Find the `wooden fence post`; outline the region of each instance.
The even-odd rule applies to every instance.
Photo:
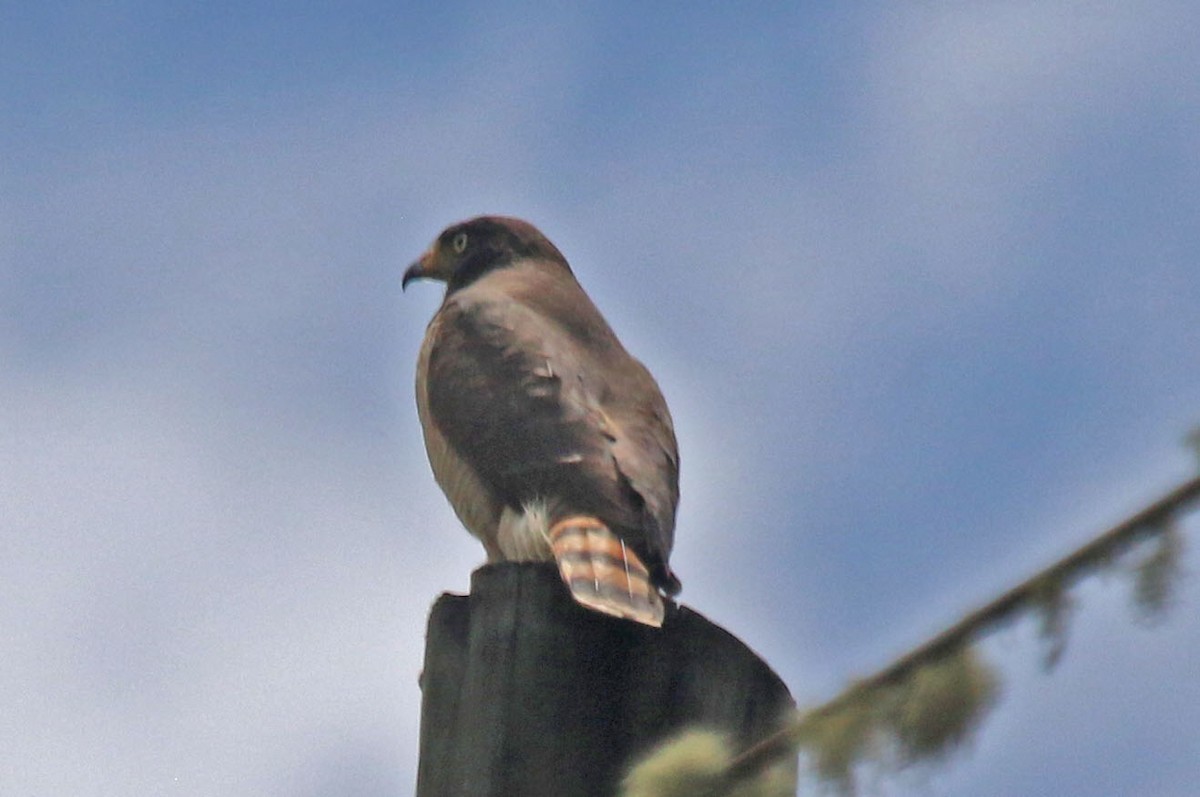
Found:
[[[664,626],[657,630],[583,610],[568,596],[552,563],[505,563],[481,567],[472,574],[470,596],[443,594],[434,605],[428,623],[424,670],[417,797],[612,797],[631,761],[680,729],[697,725],[726,732],[742,747],[770,733],[794,701],[775,673],[739,640],[684,606],[668,605]]]

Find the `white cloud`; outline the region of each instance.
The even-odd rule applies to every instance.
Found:
[[[918,254],[911,265],[968,296],[1003,288],[1034,265],[1012,259],[1036,225],[1046,185],[1068,172],[1067,163],[1095,134],[1129,125],[1130,115],[1144,113],[1148,103],[1168,108],[1182,94],[1196,93],[1186,73],[1172,73],[1161,66],[1185,45],[1177,32],[1177,14],[1109,3],[1102,7],[1073,3],[1026,3],[1017,5],[968,4],[936,9],[910,8],[878,17],[864,96],[872,173],[878,183],[879,219],[892,246]]]
[[[0,691],[16,697],[0,726],[0,734],[16,765],[8,786],[33,793],[52,787],[78,794],[171,792],[184,794],[259,793],[300,765],[295,756],[364,729],[391,740],[396,750],[415,752],[421,644],[427,606],[440,589],[464,582],[468,566],[433,492],[400,488],[422,476],[330,437],[309,446],[229,428],[218,399],[156,372],[119,385],[96,375],[3,387],[7,430],[2,501],[7,510],[2,617],[10,653],[0,670]],[[397,784],[411,783],[412,772],[395,763]],[[413,546],[411,536],[428,529],[429,541]]]

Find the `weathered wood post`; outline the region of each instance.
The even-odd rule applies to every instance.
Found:
[[[553,564],[509,563],[485,566],[472,573],[470,596],[443,594],[434,605],[429,619],[424,670],[417,797],[612,797],[630,762],[678,730],[698,725],[725,732],[743,746],[768,734],[794,702],[776,674],[739,640],[686,607],[668,605],[664,626],[658,630],[581,609],[568,595]]]

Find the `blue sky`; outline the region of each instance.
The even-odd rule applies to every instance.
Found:
[[[401,271],[446,224],[485,211],[528,217],[557,243],[622,338],[655,372],[674,411],[684,462],[676,565],[687,603],[740,635],[779,671],[802,703],[819,701],[1196,471],[1180,440],[1200,419],[1200,49],[1200,12],[1189,3],[1086,4],[849,4],[784,13],[677,5],[578,4],[574,9],[444,3],[437,10],[357,3],[291,9],[275,4],[5,4],[0,12],[0,624],[7,652],[0,660],[0,781],[11,794],[407,795],[414,784],[420,661],[427,608],[441,590],[463,591],[483,552],[459,527],[428,473],[410,383],[420,337],[440,297],[432,285],[399,293]],[[944,767],[881,779],[881,794],[1192,795],[1198,770],[1200,586],[1188,579],[1168,621],[1150,630],[1134,621],[1122,578],[1085,585],[1065,660],[1052,675],[1041,674],[1035,628],[1020,624],[985,646],[1007,677],[1004,699],[971,747]]]

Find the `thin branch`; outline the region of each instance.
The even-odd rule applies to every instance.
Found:
[[[726,773],[725,784],[732,785],[751,777],[771,762],[789,753],[794,747],[794,736],[807,721],[831,715],[872,690],[900,682],[916,669],[985,634],[1037,601],[1046,584],[1058,584],[1065,588],[1075,583],[1094,566],[1109,561],[1141,539],[1158,533],[1169,519],[1200,497],[1200,475],[1182,484],[1161,498],[1058,561],[1036,573],[1000,596],[966,615],[953,625],[910,651],[869,677],[858,680],[834,698],[777,732],[752,745],[735,758]]]

